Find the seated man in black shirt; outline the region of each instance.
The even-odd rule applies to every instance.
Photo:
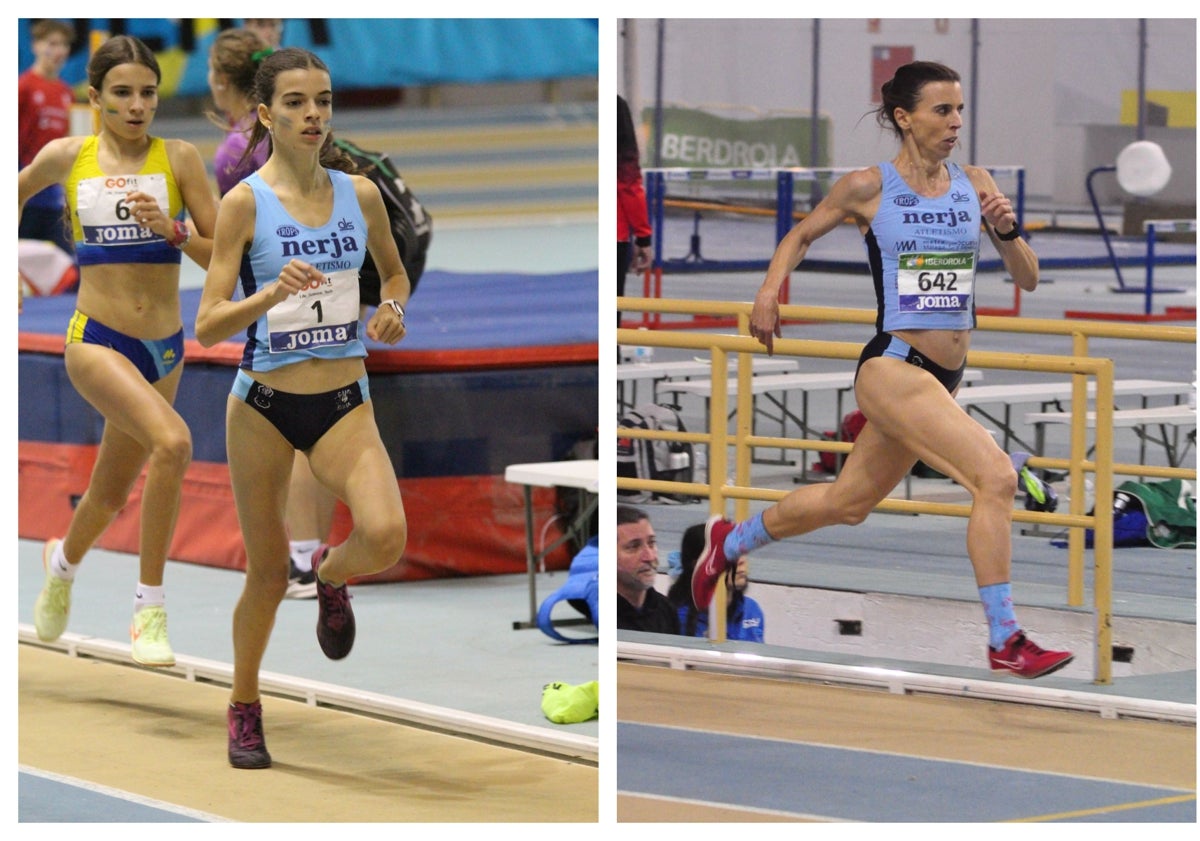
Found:
[[[672,604],[654,588],[658,564],[656,537],[648,516],[643,510],[620,504],[617,508],[617,629],[674,634],[679,634],[678,614]]]

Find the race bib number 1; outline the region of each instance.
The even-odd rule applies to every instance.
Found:
[[[975,254],[971,252],[936,252],[920,254],[901,254],[898,260],[897,281],[899,311],[907,313],[957,313],[969,310],[975,274]]]
[[[277,304],[268,311],[267,320],[270,352],[275,353],[345,345],[358,338],[359,320],[359,281],[357,269],[330,273],[313,285]]]

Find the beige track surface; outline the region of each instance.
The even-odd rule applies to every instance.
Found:
[[[1196,730],[1193,726],[1126,719],[1103,719],[1098,714],[1040,708],[1018,704],[935,696],[889,694],[881,690],[840,687],[621,663],[618,667],[618,716],[621,721],[672,726],[979,763],[1024,770],[1050,772],[1193,790],[1196,785]],[[769,816],[619,795],[617,821],[723,821],[776,820]]]
[[[19,645],[19,764],[75,778],[235,821],[307,822],[444,821],[596,821],[598,813],[598,770],[594,767],[273,697],[264,698],[265,733],[275,765],[269,770],[235,770],[228,765],[226,753],[226,687],[189,681],[131,666],[76,657],[30,645]]]

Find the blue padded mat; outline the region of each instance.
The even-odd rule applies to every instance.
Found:
[[[592,343],[598,342],[598,272],[593,270],[561,274],[461,274],[430,270],[424,274],[407,310],[408,335],[397,348],[368,341],[368,350],[431,351],[514,348]],[[18,322],[19,332],[62,336],[75,305],[75,295],[27,299]],[[184,327],[187,338],[195,338],[194,324],[201,293],[199,289],[187,289],[180,292]],[[228,340],[241,346],[245,340],[244,332]]]

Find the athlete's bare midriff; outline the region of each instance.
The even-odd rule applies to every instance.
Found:
[[[341,359],[306,359],[269,371],[248,371],[249,375],[256,381],[279,391],[297,394],[318,394],[337,389],[361,378],[366,372],[364,360],[361,356]]]
[[[99,264],[82,267],[76,306],[78,311],[131,338],[154,340],[175,334],[182,326],[179,292],[179,264]]]
[[[949,370],[955,370],[962,365],[966,357],[970,342],[971,330],[894,330],[889,332],[907,343],[936,364]]]

